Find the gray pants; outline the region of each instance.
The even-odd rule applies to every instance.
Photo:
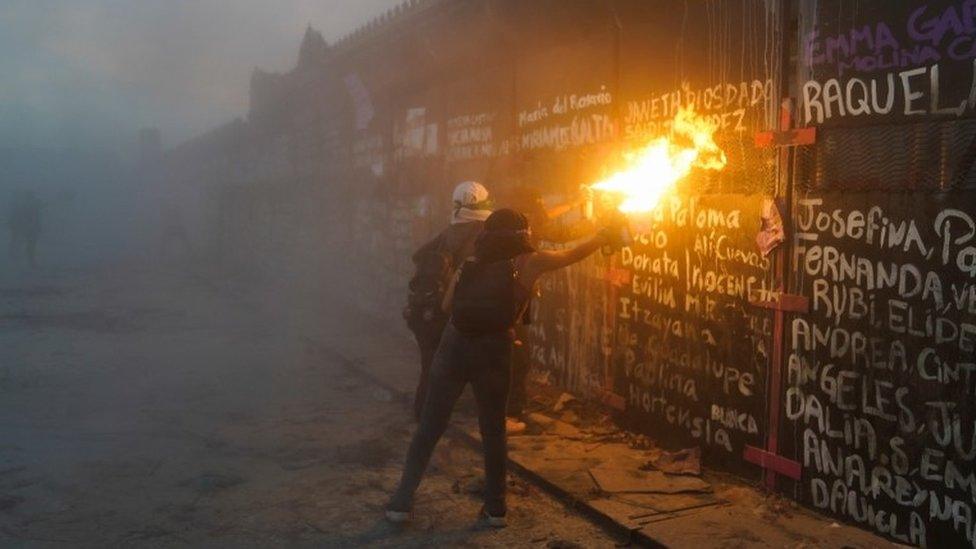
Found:
[[[414,495],[436,444],[446,429],[455,404],[467,383],[471,383],[478,407],[479,424],[483,447],[486,479],[484,497],[486,511],[494,516],[505,515],[506,459],[507,455],[505,421],[510,379],[512,340],[510,333],[479,335],[462,335],[449,322],[445,329],[431,367],[428,391],[417,430],[410,445],[401,481],[389,504],[390,509],[404,511],[411,509]]]

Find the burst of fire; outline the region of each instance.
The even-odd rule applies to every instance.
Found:
[[[591,186],[594,189],[618,195],[620,200],[618,208],[621,212],[630,213],[648,212],[654,210],[662,198],[677,182],[685,177],[695,168],[709,170],[722,170],[727,162],[725,154],[713,139],[717,125],[694,113],[693,109],[682,108],[675,116],[670,137],[660,137],[653,140],[642,150],[625,155],[626,168]]]

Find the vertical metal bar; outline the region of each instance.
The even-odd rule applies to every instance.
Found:
[[[770,377],[768,386],[769,420],[767,439],[767,450],[773,454],[778,454],[778,443],[782,380],[782,367],[784,363],[784,339],[785,313],[781,308],[774,311],[773,348],[771,362],[769,367]],[[788,259],[785,245],[781,245],[776,252],[774,275],[774,287],[778,287],[780,292],[786,292],[785,276],[786,272],[785,263]],[[791,147],[781,147],[779,153],[780,172],[779,176],[784,185],[784,190],[789,187],[788,169]],[[779,126],[781,131],[789,130],[791,123],[791,100],[785,99],[781,105],[781,109]],[[768,467],[765,471],[765,483],[768,489],[775,490],[776,484],[776,472]]]
[[[792,125],[792,103],[790,99],[790,82],[795,73],[791,57],[792,44],[788,40],[795,40],[796,36],[792,29],[793,16],[797,13],[796,0],[782,0],[778,6],[780,11],[777,23],[779,27],[774,35],[779,42],[779,79],[777,92],[783,100],[780,106],[779,131],[789,131]],[[785,312],[779,309],[774,312],[773,349],[769,370],[768,394],[769,414],[767,432],[767,450],[773,454],[778,454],[779,442],[781,394],[783,386],[782,371],[785,361]],[[775,198],[783,197],[785,203],[784,224],[792,222],[792,172],[790,168],[794,147],[781,147],[779,154]],[[774,265],[774,287],[785,293],[789,291],[788,270],[785,265],[790,258],[790,242],[788,237],[776,251]],[[774,470],[768,468],[764,470],[766,488],[775,491],[777,478]]]
[[[621,59],[622,24],[614,0],[609,0],[609,5],[613,19],[613,56],[614,72],[613,95],[614,99],[612,103],[615,136],[614,140],[617,144],[616,150],[620,150],[623,143],[622,133],[620,125]],[[618,299],[617,286],[608,275],[605,282],[608,294],[608,301],[605,307],[606,325],[610,332],[611,349],[615,349],[617,333],[617,318],[616,311]],[[615,393],[613,366],[614,362],[613,351],[604,358],[604,390],[610,393]],[[614,254],[607,259],[607,270],[608,274],[615,272],[618,255]]]

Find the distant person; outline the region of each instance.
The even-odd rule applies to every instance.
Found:
[[[26,258],[28,264],[32,267],[36,266],[36,248],[38,239],[41,232],[41,213],[42,205],[35,192],[26,190],[17,192],[10,203],[7,220],[10,237],[9,253],[12,260],[16,261],[22,257]]]
[[[386,518],[392,522],[403,522],[409,519],[415,494],[435,446],[446,429],[454,406],[466,384],[471,383],[477,404],[486,475],[482,514],[490,526],[505,527],[507,510],[505,499],[507,449],[506,436],[506,407],[509,390],[514,327],[524,312],[537,280],[544,273],[578,262],[612,240],[613,231],[603,230],[575,248],[558,251],[536,251],[530,243],[530,228],[526,217],[515,210],[499,209],[486,220],[484,233],[477,240],[474,256],[461,266],[446,294],[446,308],[451,313],[430,370],[429,391],[422,411],[420,423],[410,445],[400,484],[386,507]]]
[[[175,204],[168,204],[161,209],[161,251],[162,257],[178,257],[177,254],[181,254],[184,258],[192,257],[193,249],[186,230],[181,209]]]
[[[443,307],[444,294],[454,271],[463,261],[473,254],[476,239],[483,231],[485,219],[491,214],[491,203],[487,189],[477,182],[469,181],[458,184],[453,193],[453,209],[450,225],[414,253],[415,274],[410,281],[408,303],[403,315],[418,344],[421,357],[421,370],[414,400],[414,415],[419,420],[426,396],[428,384],[428,372],[447,320]]]

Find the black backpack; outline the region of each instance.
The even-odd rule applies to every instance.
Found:
[[[446,315],[442,309],[443,300],[452,273],[453,263],[453,255],[442,249],[434,249],[422,252],[415,256],[416,272],[409,282],[408,302],[403,314],[409,328],[414,331],[426,329],[446,322]]]
[[[504,332],[514,327],[519,317],[523,312],[525,304],[517,296],[517,271],[514,259],[487,263],[468,261],[461,267],[459,279],[454,291],[451,312],[451,322],[460,332],[468,334],[484,334]]]

